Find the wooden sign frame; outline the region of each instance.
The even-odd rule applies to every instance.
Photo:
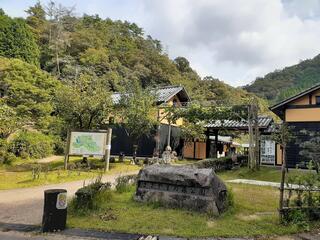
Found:
[[[101,155],[104,159],[106,150],[107,140],[108,130],[93,130],[75,129],[69,129],[67,135],[67,143],[65,151],[64,164],[64,169],[67,170],[70,156],[82,156],[86,154],[70,154],[70,152],[71,136],[72,132],[76,132],[91,133],[104,133],[106,134],[105,143],[103,147],[103,151],[104,153],[105,154]],[[94,155],[87,155],[90,156],[96,156]]]

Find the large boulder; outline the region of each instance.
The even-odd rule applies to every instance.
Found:
[[[211,169],[200,169],[191,167],[183,166],[157,165],[152,165],[140,170],[138,177],[135,198],[137,201],[148,202],[160,202],[166,205],[204,212],[207,212],[216,215],[218,215],[224,211],[228,206],[227,199],[227,189],[225,185]]]

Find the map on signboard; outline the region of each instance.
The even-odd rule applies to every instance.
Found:
[[[69,154],[74,155],[104,155],[106,139],[106,133],[96,132],[71,132],[70,140],[69,153]]]

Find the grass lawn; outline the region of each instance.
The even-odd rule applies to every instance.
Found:
[[[107,231],[125,232],[130,233],[169,235],[185,237],[235,237],[246,236],[248,237],[266,235],[280,235],[298,232],[299,228],[295,225],[289,225],[287,226],[279,225],[277,209],[279,191],[273,188],[238,184],[229,184],[234,194],[235,207],[218,218],[211,218],[207,215],[185,210],[171,209],[160,207],[154,204],[146,204],[135,202],[132,198],[134,191],[133,187],[130,192],[120,193],[112,192],[111,199],[105,201],[101,201],[101,209],[97,211],[83,215],[75,215],[71,212],[68,216],[68,226],[89,229],[97,229]],[[109,220],[103,220],[103,216],[114,216]]]
[[[270,167],[265,166],[261,166],[260,171],[252,171],[245,167],[238,169],[218,173],[219,177],[223,179],[223,180],[240,179],[251,179],[264,181],[279,182],[280,182],[281,176],[281,169],[279,168],[270,166]],[[306,170],[293,169],[289,169],[289,173],[285,175],[299,175],[304,174]]]
[[[101,201],[100,209],[83,215],[79,215],[72,212],[68,215],[68,225],[71,227],[78,227],[88,229],[95,229],[107,231],[123,232],[143,234],[166,235],[185,237],[249,237],[293,234],[303,230],[296,225],[283,225],[279,224],[277,207],[278,209],[279,193],[278,189],[269,187],[230,183],[226,185],[232,189],[235,204],[233,208],[229,210],[221,216],[217,218],[213,218],[205,214],[198,213],[185,210],[171,209],[160,206],[156,204],[145,204],[133,201],[134,190],[134,186],[130,192],[121,193],[113,192],[108,200]],[[253,172],[245,168],[219,173],[219,175],[223,180],[240,178],[253,179],[278,182],[280,179],[280,170],[273,167],[261,167],[261,171]],[[303,174],[304,171],[295,170],[289,170],[289,174]],[[319,227],[320,224],[316,223],[310,227]],[[112,216],[110,219],[103,216]]]
[[[63,170],[63,159],[49,163],[43,163],[39,164],[27,161],[23,162],[17,162],[10,166],[2,166],[0,169],[0,190],[18,188],[32,187],[35,186],[73,181],[93,178],[101,174],[103,167],[104,163],[97,159],[90,159],[91,163],[95,165],[95,169],[89,171],[84,169],[80,170],[72,170],[67,171]],[[141,167],[135,166],[130,164],[128,160],[123,163],[110,163],[110,171],[105,174],[112,174],[129,171],[137,170]],[[39,178],[33,180],[32,168],[41,166]],[[70,162],[80,161],[80,158],[74,157],[70,158]]]
[[[183,159],[181,160],[177,160],[172,164],[177,165],[183,165],[192,164],[197,162],[200,160],[188,159]]]

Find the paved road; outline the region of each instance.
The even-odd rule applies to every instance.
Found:
[[[87,183],[93,180],[81,180],[67,183],[47,185],[29,188],[25,188],[8,190],[0,190],[0,222],[11,223],[15,223],[34,224],[36,225],[41,223],[42,214],[43,210],[43,200],[44,190],[49,189],[60,188],[67,189],[69,197],[72,197],[77,190],[83,186],[84,182]],[[115,179],[119,176],[137,174],[139,171],[131,171],[129,172],[116,174],[114,175],[107,175],[103,177],[102,181],[114,183]]]
[[[44,158],[36,160],[36,162],[41,163],[47,163],[55,161],[61,160],[65,157],[60,155],[54,155]]]
[[[0,232],[0,239],[3,240],[94,240],[98,238],[93,238],[74,236],[68,236],[56,234],[49,234],[43,235],[45,234],[31,233],[27,233],[15,232],[9,231],[11,232]]]

